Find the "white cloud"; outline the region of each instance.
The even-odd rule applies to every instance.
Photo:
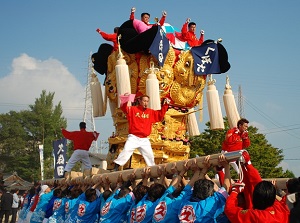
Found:
[[[68,129],[72,131],[78,129],[78,123],[83,120],[85,105],[85,88],[68,70],[59,60],[52,58],[47,59],[43,61],[32,57],[26,54],[23,54],[13,60],[11,65],[12,69],[10,73],[2,78],[0,78],[0,113],[6,113],[12,110],[16,111],[29,109],[29,105],[34,103],[36,98],[39,98],[42,90],[46,90],[46,92],[55,92],[54,101],[55,106],[60,100],[63,108],[63,116],[68,120]],[[105,118],[103,117],[95,118],[95,123],[96,131],[101,133],[99,140],[107,140],[114,128],[113,127],[109,106],[108,106]],[[91,117],[85,117],[89,128]],[[102,85],[102,93],[104,89]]]
[[[55,92],[54,101],[54,105],[61,101],[64,111],[64,117],[83,117],[84,106],[85,88],[80,83],[68,70],[61,62],[56,59],[50,58],[43,61],[37,59],[29,56],[27,54],[23,54],[13,60],[12,65],[12,71],[6,76],[0,79],[0,99],[1,103],[8,103],[10,107],[1,106],[1,112],[4,113],[10,110],[19,110],[15,108],[22,104],[22,109],[28,109],[28,104],[34,104],[35,99],[39,97],[43,89],[47,92]]]
[[[289,170],[293,172],[295,176],[295,177],[299,177],[300,175],[300,165],[299,165],[297,160],[289,160],[285,161],[282,161],[278,166],[283,168],[284,171]]]
[[[287,169],[290,169],[289,164],[287,162],[283,161],[278,165],[278,167],[282,167],[285,172]]]

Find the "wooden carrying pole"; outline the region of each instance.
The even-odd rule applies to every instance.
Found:
[[[75,184],[82,183],[94,185],[100,181],[100,177],[104,179],[108,178],[109,182],[116,183],[120,174],[124,182],[129,179],[127,178],[134,172],[137,180],[142,179],[143,174],[144,172],[144,168],[139,168],[137,169],[130,169],[121,171],[109,172],[93,175],[92,178],[87,178],[85,180],[82,176],[78,177],[71,180],[70,184]],[[172,174],[172,168],[176,162],[176,167],[178,171],[182,170],[186,161],[185,160],[163,164],[153,166],[149,167],[150,169],[150,177],[154,178],[159,177],[158,172],[158,168],[166,167],[167,174]],[[234,162],[240,158],[243,150],[240,151],[224,153],[225,158],[229,162]],[[200,169],[204,169],[203,163],[205,156],[199,157],[187,160],[187,165],[190,166],[196,164]],[[218,166],[218,157],[223,154],[219,153],[220,154],[216,154],[210,155],[209,163],[213,166]],[[56,179],[47,180],[41,181],[41,184],[53,185],[55,180]],[[64,180],[63,178],[59,180]]]

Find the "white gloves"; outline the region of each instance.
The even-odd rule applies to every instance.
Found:
[[[171,100],[167,98],[164,99],[164,104],[170,104]]]
[[[204,34],[204,30],[201,30],[200,33],[201,34],[203,35]]]
[[[136,10],[135,6],[134,8],[133,6],[131,9],[131,12],[135,12]]]
[[[167,12],[166,11],[162,11],[162,16],[167,16]]]
[[[188,23],[192,20],[189,18],[188,18],[186,19],[186,23]]]

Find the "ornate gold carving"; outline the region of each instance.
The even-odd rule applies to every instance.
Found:
[[[118,54],[115,50],[108,58],[108,69],[105,84],[105,91],[106,95],[109,99],[109,100],[117,102],[117,96],[116,77],[116,73],[115,68]]]
[[[175,52],[173,48],[170,48],[169,52],[168,53],[164,64],[160,71],[157,75],[157,79],[159,80],[160,91],[161,97],[164,97],[168,95],[170,91],[170,88],[174,80],[173,67],[175,60]]]
[[[205,86],[205,76],[195,76],[193,70],[193,64],[194,62],[190,51],[185,51],[180,54],[180,58],[177,62],[174,67],[174,77],[175,79],[170,90],[170,95],[175,104],[181,106],[189,107],[193,107],[197,105],[200,101],[202,92]]]
[[[202,92],[205,86],[206,80],[205,76],[195,76],[193,70],[193,59],[190,51],[185,51],[180,54],[179,59],[175,64],[176,56],[174,49],[172,47],[167,55],[164,65],[155,72],[160,85],[160,92],[161,98],[168,97],[172,100],[172,104],[173,108],[169,108],[165,116],[163,121],[153,124],[151,133],[149,137],[155,157],[156,164],[183,160],[189,158],[190,148],[187,142],[187,115],[184,111],[197,105],[202,99]],[[124,58],[129,68],[132,94],[146,94],[146,80],[148,74],[144,72],[150,67],[150,61],[154,62],[155,67],[158,67],[158,63],[151,55],[141,54],[134,55],[123,52]],[[115,159],[118,154],[122,151],[128,135],[128,122],[123,112],[118,107],[112,116],[114,121],[116,136],[109,138],[109,144],[117,144],[118,148],[116,152],[108,156],[108,168],[113,168],[113,164],[111,159]],[[111,100],[116,101],[116,80],[114,67],[117,59],[117,53],[113,53],[109,58],[108,63],[108,74],[106,84],[105,83],[107,97]],[[124,169],[129,168],[140,168],[146,165],[143,158],[137,149],[135,151],[130,160],[125,164]]]

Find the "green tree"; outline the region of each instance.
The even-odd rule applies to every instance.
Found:
[[[53,178],[53,168],[54,170],[52,153],[53,147],[53,141],[61,137],[60,127],[66,126],[66,120],[62,116],[63,111],[62,109],[61,102],[54,106],[53,101],[55,93],[49,92],[47,95],[45,90],[43,90],[39,98],[36,98],[35,103],[29,106],[30,110],[31,119],[29,131],[30,131],[33,140],[38,144],[42,144],[44,149],[44,174],[45,179]],[[36,146],[38,150],[38,145],[36,145]]]
[[[290,177],[294,177],[294,174],[290,170],[283,171],[282,167],[278,166],[284,158],[282,150],[278,148],[273,147],[267,140],[263,134],[259,133],[257,127],[249,126],[248,130],[251,141],[251,146],[247,150],[251,157],[251,161],[253,164],[259,171],[263,179],[264,178],[271,178]],[[203,156],[207,155],[220,153],[222,149],[222,143],[225,138],[226,133],[229,128],[227,118],[224,118],[225,130],[210,130],[209,126],[211,125],[208,121],[206,124],[207,128],[199,136],[191,137],[191,150],[190,157],[192,158],[197,156],[195,155]]]
[[[62,115],[62,108],[60,102],[54,106],[53,101],[54,97],[54,93],[47,93],[44,89],[39,98],[36,98],[34,104],[29,106],[29,110],[25,110],[18,112],[10,111],[9,113],[0,115],[0,122],[2,126],[2,130],[0,132],[0,138],[1,142],[0,147],[0,156],[1,154],[0,168],[6,172],[16,171],[18,175],[27,180],[31,181],[40,179],[40,168],[39,145],[44,145],[44,178],[48,179],[53,177],[53,167],[52,144],[54,140],[61,137],[61,133],[60,130],[61,126],[66,126],[66,119]]]
[[[22,168],[25,166],[17,164],[22,162],[22,160],[29,157],[27,155],[32,152],[30,143],[29,138],[24,128],[21,114],[13,111],[8,112],[10,113],[0,115],[0,122],[2,127],[0,133],[1,144],[0,145],[0,151],[1,155],[0,164],[1,170],[5,170],[7,172],[11,172],[15,171],[20,172],[27,172],[26,176],[29,176],[31,171]]]

